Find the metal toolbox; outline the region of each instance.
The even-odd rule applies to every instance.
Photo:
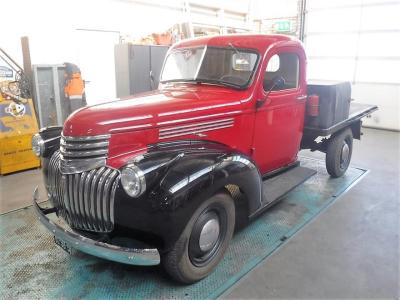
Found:
[[[312,125],[321,128],[328,128],[342,121],[346,120],[349,116],[349,110],[351,98],[351,86],[349,82],[316,81],[310,81],[307,86],[307,91],[308,95],[319,95],[319,113],[317,117],[307,117],[305,121],[307,125]]]

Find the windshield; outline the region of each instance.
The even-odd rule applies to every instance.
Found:
[[[258,59],[258,54],[253,51],[236,48],[230,44],[230,48],[207,47],[203,47],[179,49],[172,52],[167,56],[161,78],[161,83],[172,82],[195,82],[217,84],[240,88],[247,87],[255,70]]]

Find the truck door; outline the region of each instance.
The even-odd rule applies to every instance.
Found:
[[[305,65],[305,55],[302,49],[294,47],[284,47],[280,48],[275,48],[272,52],[268,54],[266,63],[262,66],[265,70],[262,75],[264,77],[259,87],[261,97],[267,97],[265,102],[262,106],[258,108],[255,114],[255,132],[253,142],[253,157],[257,163],[262,174],[287,166],[296,161],[303,132],[304,116],[306,96]],[[283,86],[272,88],[273,79],[281,75],[285,81]]]

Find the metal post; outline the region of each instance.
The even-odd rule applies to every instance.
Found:
[[[32,69],[30,52],[29,45],[29,40],[27,36],[23,36],[25,37],[21,37],[21,42],[23,58],[23,69],[25,74],[29,79],[31,82],[32,78]]]
[[[37,113],[39,117],[39,127],[43,127],[44,126],[42,112],[40,95],[39,88],[38,74],[38,70],[37,66],[33,66],[34,78],[34,86],[33,91],[34,89],[34,95],[37,112]]]
[[[248,5],[248,10],[246,16],[246,20],[247,26],[250,31],[255,31],[255,27],[254,12],[254,0],[249,0]]]
[[[57,66],[53,66],[52,69],[53,77],[54,95],[56,106],[57,124],[61,126],[63,125],[63,120],[61,106],[60,90],[59,85],[58,68]]]
[[[227,29],[225,21],[225,13],[223,8],[217,10],[217,16],[220,29],[220,34],[228,34]]]
[[[186,15],[186,19],[188,24],[189,30],[189,38],[193,38],[195,35],[194,36],[194,31],[192,22],[191,13],[190,4],[188,0],[185,0],[183,4],[183,10]]]
[[[306,9],[306,0],[299,0],[300,3],[299,4],[300,11],[299,12],[300,19],[299,26],[300,26],[299,31],[299,38],[303,43],[304,41],[305,31],[305,27]]]

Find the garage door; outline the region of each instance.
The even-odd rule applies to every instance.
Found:
[[[399,73],[400,67],[400,1],[343,0],[329,1],[307,0],[307,9],[305,33],[305,44],[308,55],[308,79],[347,80],[352,83],[354,101],[379,105],[379,110],[371,118],[365,120],[364,125],[380,128],[400,130],[400,77]]]

